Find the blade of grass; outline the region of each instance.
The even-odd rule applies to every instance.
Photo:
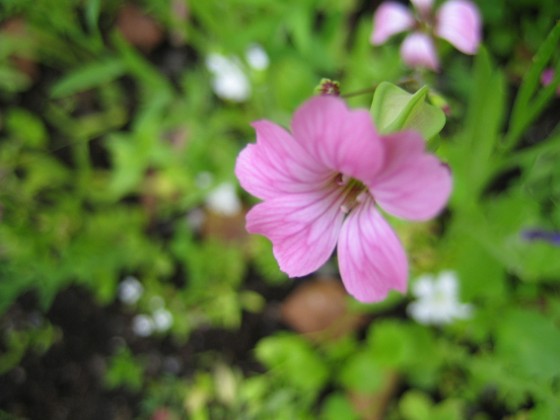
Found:
[[[552,97],[560,81],[560,63],[556,64],[555,77],[552,83],[547,87],[540,89],[540,78],[542,73],[557,50],[560,39],[560,21],[552,30],[537,52],[533,60],[533,63],[523,79],[521,86],[515,100],[510,120],[510,127],[502,145],[502,151],[508,151],[514,148],[518,143],[523,133],[534,120],[542,111],[548,102]],[[534,100],[530,100],[539,89],[540,92]]]

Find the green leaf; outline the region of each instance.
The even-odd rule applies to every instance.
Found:
[[[14,136],[20,140],[26,145],[35,148],[39,148],[45,145],[47,136],[47,132],[44,125],[41,120],[27,110],[20,108],[11,108],[7,113],[5,122],[7,130]]]
[[[15,92],[21,91],[27,89],[31,83],[31,79],[26,75],[13,68],[6,65],[0,65],[0,91]]]
[[[449,143],[449,162],[455,174],[455,179],[453,202],[461,201],[460,205],[456,206],[459,210],[465,210],[470,208],[478,202],[477,198],[489,181],[500,163],[495,153],[498,143],[501,138],[501,129],[505,105],[505,79],[503,73],[495,68],[488,53],[485,49],[481,49],[476,58],[474,68],[474,82],[469,100],[467,114],[464,129]]]
[[[321,420],[337,420],[342,419],[353,420],[359,418],[352,406],[350,402],[343,394],[339,393],[334,393],[329,395],[323,405],[321,412]]]
[[[445,124],[445,116],[442,110],[426,102],[426,97],[429,91],[428,87],[425,86],[413,94],[411,94],[391,83],[387,82],[383,82],[376,88],[370,112],[379,131],[383,133],[388,133],[407,129],[419,131],[425,139],[430,139],[440,132]]]
[[[375,356],[370,351],[366,350],[354,354],[343,366],[339,374],[339,380],[346,388],[351,390],[365,393],[369,393],[377,391],[382,387],[385,381],[386,374],[386,370],[382,368]]]
[[[328,377],[328,369],[325,363],[304,339],[296,335],[283,334],[269,337],[262,339],[258,344],[256,348],[256,353],[257,359],[268,367],[277,375],[289,384],[303,391],[318,392],[325,383]]]
[[[423,392],[413,390],[407,392],[399,402],[399,409],[404,419],[409,420],[425,420],[429,419],[432,412],[432,406],[433,404],[430,398]]]
[[[541,379],[551,379],[560,375],[560,365],[557,358],[560,353],[560,329],[546,317],[536,312],[527,310],[513,309],[503,314],[497,334],[497,352],[503,359],[508,361],[515,370],[523,374]]]
[[[402,323],[395,321],[381,321],[373,324],[368,333],[368,342],[372,350],[376,360],[384,365],[395,367],[401,367],[413,357],[413,349],[416,350],[415,344],[411,342],[406,326]]]
[[[58,98],[71,95],[80,92],[93,88],[105,83],[111,82],[124,74],[126,69],[123,60],[112,57],[101,61],[88,64],[71,72],[51,88],[51,97]]]
[[[133,391],[137,391],[141,388],[143,380],[143,367],[127,347],[121,347],[111,360],[105,376],[105,380],[106,386],[110,389],[114,389],[118,387],[125,387]]]

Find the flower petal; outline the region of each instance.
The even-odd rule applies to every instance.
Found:
[[[411,302],[407,307],[407,311],[410,316],[416,321],[421,324],[428,325],[432,323],[438,323],[434,321],[433,308],[425,302],[421,301]]]
[[[246,229],[251,233],[261,234],[271,240],[274,254],[282,271],[293,277],[304,276],[320,268],[328,259],[334,250],[344,215],[340,209],[343,199],[339,189],[335,187],[304,193],[279,196],[258,204],[248,212]]]
[[[441,293],[446,296],[450,299],[456,300],[458,295],[458,281],[457,277],[455,273],[451,271],[443,271],[439,276],[436,285],[436,289]]]
[[[373,180],[383,161],[384,152],[381,137],[376,131],[369,112],[365,110],[350,110],[342,99],[332,96],[318,96],[307,101],[295,112],[292,122],[292,130],[294,138],[313,160],[322,166],[330,168],[334,173],[339,172],[367,183]]]
[[[404,293],[407,286],[408,264],[405,252],[398,238],[391,228],[376,209],[373,200],[368,199],[350,213],[344,222],[340,232],[338,248],[338,260],[341,277],[348,292],[358,300],[364,302],[372,302],[382,300],[392,288]]]
[[[432,276],[427,275],[423,275],[418,278],[414,283],[412,287],[413,294],[418,298],[428,298],[434,295],[435,291],[434,280]]]
[[[410,220],[427,220],[437,215],[443,208],[447,202],[452,189],[452,181],[449,168],[433,155],[425,152],[425,142],[418,133],[410,131],[388,135],[384,138],[386,149],[386,161],[374,184],[370,185],[370,190],[377,203],[387,212],[398,217]]]
[[[475,54],[481,41],[481,18],[478,10],[475,4],[466,0],[450,0],[443,4],[440,8],[437,13],[436,34],[440,37],[447,40],[459,50],[466,54]]]
[[[414,68],[419,67],[428,68],[437,71],[439,67],[439,62],[433,41],[431,37],[423,33],[415,32],[406,37],[401,46],[400,53],[403,60],[408,66]]]
[[[244,189],[258,198],[267,199],[278,196],[279,194],[300,192],[315,188],[317,184],[323,183],[326,178],[332,175],[330,170],[322,166],[308,155],[306,151],[299,146],[287,131],[273,123],[264,120],[253,123],[257,137],[257,144],[250,144],[243,149],[237,159],[235,170],[236,175]]]
[[[404,31],[408,29],[412,29],[414,25],[414,18],[410,10],[403,5],[399,3],[389,1],[381,4],[377,9],[374,15],[373,24],[373,30],[370,41],[373,45],[378,45],[382,44],[393,35]]]

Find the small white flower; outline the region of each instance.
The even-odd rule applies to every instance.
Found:
[[[214,91],[220,98],[237,102],[243,102],[251,95],[251,87],[248,79],[241,67],[237,59],[233,58],[229,58],[216,53],[211,53],[206,60],[206,65],[208,69],[213,75],[212,87]]]
[[[236,192],[235,186],[231,182],[226,182],[221,184],[212,191],[210,193],[206,198],[206,204],[211,211],[226,216],[232,216],[238,214],[241,210],[241,204]]]
[[[152,318],[148,316],[143,314],[139,314],[134,317],[132,321],[132,330],[137,336],[144,337],[150,336],[154,331],[155,327],[154,322]]]
[[[265,50],[261,46],[257,44],[253,44],[246,50],[246,58],[249,65],[255,70],[264,70],[268,67],[269,63],[269,59],[267,54]]]
[[[444,271],[436,278],[427,275],[419,278],[413,286],[412,291],[418,300],[410,304],[407,309],[410,316],[418,322],[424,324],[428,324],[441,325],[450,323],[456,319],[465,319],[469,318],[472,312],[472,305],[459,303],[458,298],[458,280],[456,274],[450,271]]]
[[[156,330],[160,332],[167,331],[171,326],[173,322],[173,317],[171,313],[167,309],[163,308],[158,308],[160,309],[155,310],[152,316],[154,325]]]
[[[136,303],[143,293],[143,286],[135,277],[131,276],[127,276],[121,283],[119,286],[118,293],[119,299],[124,303],[130,305]]]

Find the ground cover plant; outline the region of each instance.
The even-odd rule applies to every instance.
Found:
[[[554,419],[560,417],[560,153],[560,6],[555,0],[427,1],[290,0],[286,1],[218,0],[0,0],[0,418],[281,419]]]

